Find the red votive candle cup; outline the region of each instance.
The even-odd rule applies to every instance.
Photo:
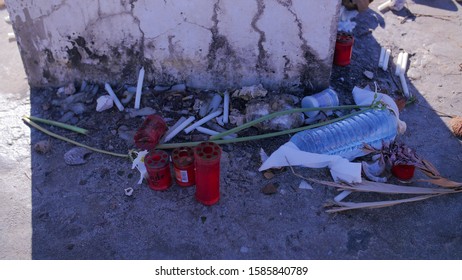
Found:
[[[347,33],[343,32],[339,32],[337,35],[334,54],[334,64],[340,66],[346,66],[350,64],[351,63],[351,59],[354,40],[353,36]]]
[[[150,188],[157,191],[167,190],[172,184],[168,154],[164,151],[158,150],[153,150],[146,155],[144,162],[149,176],[147,180]]]
[[[176,183],[180,186],[185,187],[191,186],[195,184],[195,173],[194,156],[194,152],[192,148],[188,147],[181,147],[173,150],[172,155],[172,159],[174,168],[175,178]]]
[[[218,202],[220,197],[219,187],[220,185],[220,168],[221,148],[216,144],[212,142],[203,142],[194,148],[194,152],[196,172],[196,191],[195,196],[198,201],[205,205],[212,205]]]

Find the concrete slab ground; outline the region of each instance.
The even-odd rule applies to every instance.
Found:
[[[290,138],[285,136],[265,141],[222,146],[224,151],[221,166],[221,201],[212,207],[203,206],[194,200],[194,189],[181,189],[177,185],[164,192],[152,192],[146,185],[136,186],[137,174],[130,169],[130,163],[124,159],[93,153],[82,166],[68,166],[63,161],[63,154],[74,146],[33,131],[19,119],[24,113],[56,119],[62,117],[59,106],[52,106],[56,90],[35,89],[29,94],[16,45],[0,39],[2,72],[0,78],[0,168],[0,259],[462,259],[462,195],[443,196],[424,201],[380,209],[353,211],[333,215],[325,212],[323,206],[337,194],[336,190],[313,184],[313,190],[298,190],[299,180],[289,171],[280,171],[270,181],[258,172],[260,146],[270,153]],[[394,60],[401,49],[410,53],[409,86],[417,101],[403,109],[402,118],[408,125],[407,131],[400,139],[434,164],[446,178],[462,182],[462,141],[452,135],[449,128],[449,118],[440,116],[436,111],[451,115],[461,115],[462,85],[462,5],[454,0],[408,0],[407,8],[399,12],[379,13],[377,7],[381,1],[373,1],[371,9],[357,16],[352,63],[346,67],[334,67],[330,84],[340,95],[340,102],[346,104],[352,102],[351,93],[353,86],[373,85],[375,81],[382,92],[396,94],[399,87],[391,73],[376,69],[381,46],[391,48]],[[120,139],[117,132],[122,124],[136,130],[142,119],[127,119],[115,109],[98,114],[94,113],[93,104],[90,109],[74,119],[77,125],[91,129],[91,136],[64,135],[97,147],[124,153],[129,145]],[[166,96],[149,95],[142,103],[159,109],[171,107],[178,103]],[[38,154],[29,146],[47,138],[51,141],[52,150],[45,154]],[[297,172],[311,178],[328,179],[328,171],[297,168]],[[270,182],[278,185],[277,194],[265,195],[259,190]],[[125,197],[123,189],[134,186],[135,191],[133,197]],[[2,34],[9,32],[10,28],[2,19],[0,26]],[[374,72],[374,80],[369,80],[362,74],[366,70]],[[1,10],[0,15],[6,17],[6,10]]]

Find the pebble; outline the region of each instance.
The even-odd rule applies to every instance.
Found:
[[[74,113],[70,111],[68,112],[66,112],[58,121],[63,123],[67,123],[68,122],[74,117]]]
[[[244,246],[243,245],[240,249],[240,252],[245,254],[249,252],[250,250],[248,247]]]
[[[85,112],[86,108],[86,106],[82,103],[75,103],[71,105],[70,108],[71,111],[75,113],[73,114],[79,115],[83,114]]]

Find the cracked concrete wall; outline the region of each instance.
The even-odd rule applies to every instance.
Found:
[[[226,89],[261,83],[266,87],[273,89],[298,87],[315,90],[327,87],[329,83],[340,0],[123,0],[113,1],[91,0],[6,0],[29,81],[31,86],[59,86],[69,82],[86,80],[91,81],[118,83],[135,83],[139,69],[143,66],[146,71],[145,80],[152,84],[165,84],[184,83],[194,88]]]

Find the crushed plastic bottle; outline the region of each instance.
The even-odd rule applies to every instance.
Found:
[[[366,154],[362,148],[364,142],[378,149],[382,146],[382,141],[387,142],[393,141],[397,134],[397,119],[393,113],[389,110],[369,110],[349,118],[345,119],[341,121],[313,129],[302,131],[297,133],[290,139],[300,150],[313,153],[332,155],[339,155],[350,160]]]

